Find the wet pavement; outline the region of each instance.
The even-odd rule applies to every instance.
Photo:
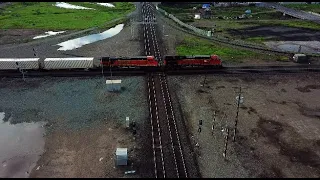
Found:
[[[320,54],[320,41],[269,41],[264,43],[271,48],[278,50],[293,52],[295,53],[299,53],[299,51],[302,53],[313,53]]]
[[[10,114],[9,115],[4,112],[0,112],[0,160],[1,164],[0,169],[0,178],[24,178],[29,177],[29,174],[36,164],[39,159],[41,154],[43,153],[45,141],[44,138],[44,122],[30,123],[25,123],[11,124],[10,121],[12,118]]]

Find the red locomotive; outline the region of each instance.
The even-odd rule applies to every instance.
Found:
[[[200,67],[217,68],[221,68],[222,66],[222,62],[220,58],[216,55],[198,55],[196,56],[165,56],[164,61],[166,68],[173,69],[189,67]]]
[[[101,65],[105,66],[106,67],[113,67],[132,68],[137,68],[141,67],[145,68],[152,67],[156,67],[158,66],[158,62],[155,58],[154,56],[138,56],[136,57],[102,57],[100,60]]]

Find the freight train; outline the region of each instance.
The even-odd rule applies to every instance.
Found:
[[[28,70],[39,70],[43,71],[58,70],[66,69],[65,70],[79,69],[88,70],[99,70],[103,68],[121,69],[130,68],[135,68],[145,70],[158,70],[192,68],[222,68],[222,62],[220,58],[216,55],[204,55],[200,56],[199,55],[195,56],[165,56],[162,63],[161,63],[153,56],[122,57],[101,57],[97,58],[91,57],[60,58],[10,58],[0,58],[0,71],[5,71]]]

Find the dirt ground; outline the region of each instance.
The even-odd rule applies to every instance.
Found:
[[[125,169],[115,167],[115,149],[118,147],[127,147],[129,156],[132,161],[134,153],[134,141],[133,136],[127,135],[131,133],[126,131],[123,126],[107,122],[96,127],[78,131],[68,131],[58,130],[51,133],[46,137],[45,152],[30,175],[31,178],[45,178],[49,177],[54,178],[73,178],[77,177],[86,178],[92,178],[96,177],[101,178],[107,177],[112,178],[124,177],[123,170],[131,170],[130,165]]]
[[[44,30],[26,29],[11,29],[7,30],[7,29],[2,30],[4,29],[0,30],[0,43],[1,45],[8,44],[12,44],[23,43],[28,42],[33,40],[33,37],[43,34],[44,34],[45,31]]]
[[[198,155],[198,162],[202,177],[287,177],[295,178],[320,176],[320,105],[320,87],[319,74],[295,74],[290,75],[261,75],[257,76],[241,75],[207,75],[205,88],[200,86],[204,80],[205,76],[169,76],[169,83],[173,96],[177,96],[181,105],[184,118],[190,126],[190,135],[193,140],[193,144],[199,143],[199,148],[193,147]],[[234,121],[236,117],[236,97],[239,91],[239,86],[242,86],[242,95],[245,101],[240,106],[236,142],[232,142],[234,125]],[[229,127],[229,138],[226,161],[223,156],[226,131],[222,131],[225,127]],[[200,133],[198,133],[198,120],[204,120]],[[216,121],[213,124],[214,112],[216,112]],[[212,123],[215,129],[212,134]]]
[[[252,27],[243,29],[235,30],[230,30],[227,32],[233,35],[238,36],[239,36],[243,38],[254,37],[267,37],[265,38],[269,40],[284,41],[319,41],[320,39],[319,37],[320,33],[319,31],[300,28],[296,28],[283,26],[260,26],[258,27]]]

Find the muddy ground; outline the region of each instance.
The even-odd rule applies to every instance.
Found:
[[[241,38],[258,37],[264,37],[268,40],[279,41],[320,41],[320,32],[315,30],[305,29],[301,28],[297,28],[282,26],[260,26],[258,27],[253,27],[242,29],[237,29],[229,30],[228,33],[229,33],[236,36],[240,36]]]
[[[204,80],[205,76],[175,76],[169,77],[170,92],[179,99],[184,118],[190,127],[190,138],[193,139],[193,144],[199,143],[199,148],[194,147],[197,157],[202,177],[316,177],[320,177],[320,120],[320,106],[320,87],[319,74],[293,75],[261,75],[257,76],[241,75],[207,75],[205,88],[200,86]],[[240,106],[236,142],[232,142],[234,123],[237,108],[236,103],[236,97],[239,91],[239,86],[242,86],[242,95],[245,101]],[[230,129],[226,161],[223,156],[225,131],[221,131],[226,127]],[[198,133],[198,120],[204,120],[200,133]],[[215,110],[216,118],[213,134],[212,127]]]
[[[13,167],[15,162],[22,164],[19,169],[4,170],[5,177],[24,177],[30,173],[30,177],[134,177],[137,175],[129,176],[124,176],[124,171],[129,170],[138,170],[139,159],[135,157],[140,148],[138,141],[141,135],[140,132],[148,116],[148,111],[145,90],[145,81],[143,77],[121,77],[122,81],[122,90],[118,93],[112,93],[107,91],[105,84],[105,78],[99,77],[94,78],[26,78],[26,83],[20,79],[3,78],[0,82],[0,94],[2,94],[0,104],[0,113],[5,112],[4,122],[13,124],[24,127],[23,131],[32,132],[29,126],[20,125],[24,123],[38,122],[45,123],[44,147],[37,147],[41,153],[36,155],[41,159],[35,161],[37,165],[30,164],[29,161],[33,163],[33,159],[28,160],[36,147],[30,148],[26,134],[16,134],[11,143],[19,142],[19,138],[24,139],[23,144],[17,144],[22,151],[10,150],[15,152],[8,155],[6,159],[2,159],[6,167],[2,166],[0,168],[6,168]],[[117,147],[128,148],[129,160],[129,166],[125,168],[115,168],[114,154]],[[131,131],[125,129],[125,120],[128,117],[136,122],[138,132],[135,140]],[[28,138],[30,142],[36,139],[42,138],[42,133],[38,133],[41,137]],[[9,130],[1,133],[8,135],[15,132]],[[28,170],[32,165],[35,167],[28,172],[21,172],[21,170]],[[11,162],[11,159],[19,157],[23,158]],[[0,138],[0,145],[4,139]]]
[[[1,29],[0,32],[0,44],[2,45],[9,44],[13,44],[24,43],[32,41],[34,37],[40,35],[45,34],[45,32],[44,30],[26,29]]]

